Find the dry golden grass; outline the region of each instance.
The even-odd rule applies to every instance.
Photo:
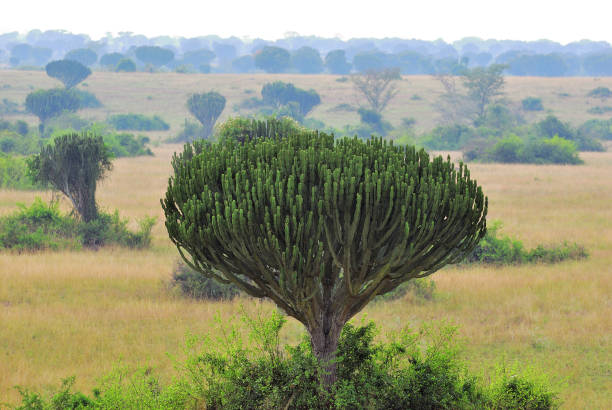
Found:
[[[354,92],[350,81],[337,82],[338,76],[327,75],[257,74],[206,74],[94,72],[80,88],[93,92],[103,104],[102,108],[85,110],[79,113],[84,117],[103,120],[109,115],[119,113],[140,113],[150,115],[159,115],[171,124],[171,131],[152,133],[156,136],[166,137],[177,133],[187,117],[192,119],[184,104],[191,93],[216,90],[226,97],[227,103],[221,119],[237,114],[232,107],[251,97],[261,98],[260,89],[267,82],[280,80],[293,83],[302,88],[314,89],[321,95],[322,103],[313,110],[311,116],[335,127],[359,123],[359,118],[355,112],[332,110],[339,104],[359,105],[360,101]],[[507,77],[505,90],[507,99],[517,104],[524,98],[530,96],[542,98],[545,109],[576,125],[590,118],[603,118],[586,113],[591,106],[602,105],[601,101],[587,98],[587,92],[599,86],[612,87],[612,78],[563,78]],[[429,76],[405,76],[398,84],[398,95],[389,105],[384,115],[394,126],[400,126],[402,118],[413,117],[417,120],[416,127],[420,132],[433,128],[438,120],[438,115],[433,107],[443,90],[438,81]],[[22,104],[27,94],[37,88],[48,88],[61,85],[59,81],[49,78],[44,71],[26,71],[2,70],[0,81],[0,99],[5,98]],[[34,116],[17,115],[13,118],[23,118],[34,124],[38,122]],[[546,111],[528,116],[532,120],[547,115]],[[421,99],[412,99],[416,95]]]
[[[560,387],[565,408],[612,408],[612,170],[612,153],[581,154],[587,163],[582,166],[551,166],[472,164],[470,168],[490,199],[490,218],[504,221],[504,231],[523,240],[529,246],[566,240],[583,243],[591,254],[589,260],[549,265],[496,268],[492,267],[448,268],[434,275],[439,298],[421,305],[409,299],[383,304],[371,304],[363,314],[377,322],[384,332],[428,320],[447,320],[458,325],[466,346],[466,358],[472,368],[487,375],[503,359],[545,370]],[[166,380],[174,373],[172,360],[166,354],[177,355],[188,332],[205,333],[218,313],[225,320],[238,312],[241,303],[248,311],[260,306],[267,311],[274,306],[247,299],[223,303],[197,303],[177,297],[165,288],[177,256],[164,231],[159,202],[169,177],[171,153],[180,147],[165,145],[155,149],[156,157],[117,160],[111,176],[99,187],[98,200],[105,209],[120,209],[122,215],[136,218],[148,215],[158,216],[151,250],[102,249],[98,251],[22,254],[0,253],[0,402],[16,402],[18,395],[12,386],[21,385],[39,389],[57,385],[62,377],[77,375],[77,388],[87,391],[119,361],[130,366],[150,365]],[[16,201],[29,203],[37,193],[0,190],[0,215],[14,210]],[[296,342],[302,329],[291,320],[284,334],[286,341]]]

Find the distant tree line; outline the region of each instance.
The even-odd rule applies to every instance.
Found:
[[[497,64],[506,65],[505,74],[520,76],[612,76],[612,47],[609,43],[584,40],[563,45],[546,40],[528,42],[507,40],[484,40],[477,38],[465,38],[449,44],[441,40],[429,41],[392,38],[382,39],[359,38],[345,41],[335,38],[330,38],[292,36],[274,41],[258,39],[247,42],[234,37],[228,38],[209,36],[190,38],[162,36],[151,38],[127,32],[94,40],[85,35],[78,35],[58,30],[32,30],[26,34],[12,33],[0,34],[0,67],[42,67],[52,60],[72,60],[91,68],[119,71],[146,71],[165,70],[186,73],[233,72],[238,73],[258,71],[273,73],[291,72],[308,74],[329,73],[342,75],[351,73],[396,68],[404,75],[416,74],[459,73],[466,68],[485,67]]]

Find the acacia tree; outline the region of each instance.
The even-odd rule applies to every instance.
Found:
[[[150,64],[156,67],[159,67],[167,64],[174,59],[174,52],[171,50],[156,46],[140,46],[135,49],[135,56],[141,61],[146,64]]]
[[[50,185],[55,189],[63,193],[71,202],[75,210],[84,222],[89,222],[98,218],[98,210],[95,198],[97,181],[103,178],[112,167],[110,151],[105,145],[101,136],[97,136],[89,133],[68,133],[55,138],[51,144],[42,147],[41,152],[28,161],[29,173],[33,180],[44,185]]]
[[[391,291],[404,282],[432,274],[446,264],[458,261],[477,244],[486,231],[487,199],[462,163],[459,167],[439,157],[431,160],[426,152],[411,147],[395,146],[381,139],[346,138],[335,141],[334,135],[301,130],[284,137],[244,139],[240,142],[230,139],[205,147],[187,145],[183,153],[173,158],[174,175],[170,178],[166,194],[162,201],[169,236],[188,265],[208,277],[224,283],[233,283],[254,297],[269,298],[288,314],[302,323],[309,333],[314,353],[326,370],[321,376],[326,386],[333,384],[336,377],[335,355],[341,330],[346,323],[376,296]]]
[[[399,69],[394,69],[368,70],[362,73],[354,74],[351,77],[355,90],[365,98],[371,109],[379,113],[383,111],[391,100],[397,93],[397,88],[394,82],[400,78]]]
[[[468,93],[468,97],[472,100],[475,105],[476,111],[476,124],[481,124],[485,119],[487,107],[490,105],[495,97],[502,94],[504,83],[503,70],[508,66],[501,64],[495,64],[486,68],[482,67],[476,67],[465,71],[462,76],[463,84],[467,89]]]
[[[60,80],[64,85],[67,90],[77,85],[91,74],[91,70],[79,62],[71,60],[58,60],[48,63],[45,68],[47,75],[53,78]]]
[[[27,111],[37,116],[40,120],[39,129],[40,135],[43,136],[45,122],[50,118],[60,115],[63,111],[73,112],[79,109],[80,103],[78,96],[72,90],[58,89],[51,89],[47,90],[37,90],[27,95],[25,102]]]
[[[203,133],[202,137],[206,138],[211,135],[215,122],[222,113],[225,106],[226,100],[222,95],[213,91],[212,92],[197,94],[193,94],[187,101],[187,107],[193,116],[194,115],[202,125],[203,129]]]

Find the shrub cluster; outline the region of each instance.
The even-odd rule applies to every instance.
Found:
[[[549,138],[540,138],[540,139],[520,137],[516,135],[508,135],[496,141],[493,145],[488,148],[484,145],[476,146],[465,151],[464,155],[467,160],[473,160],[487,162],[518,163],[551,164],[582,164],[583,162],[578,156],[575,142],[556,136]]]
[[[127,229],[128,219],[121,219],[117,210],[112,214],[101,213],[99,219],[86,223],[61,213],[57,202],[46,204],[39,197],[29,206],[19,204],[19,209],[14,213],[0,218],[0,248],[18,251],[37,251],[47,249],[55,250],[64,249],[78,249],[84,246],[89,247],[96,247],[108,244],[115,244],[135,248],[141,248],[149,246],[151,239],[151,231],[156,218],[146,217],[139,222],[140,227],[136,233]]]
[[[544,109],[541,98],[533,97],[528,97],[521,100],[521,103],[523,110],[528,111],[541,111]]]
[[[144,155],[152,156],[153,152],[145,145],[149,142],[149,138],[145,136],[139,136],[137,137],[130,133],[118,133],[108,132],[103,135],[104,142],[116,158],[125,157],[146,156]]]
[[[509,371],[502,368],[488,385],[469,373],[460,357],[460,350],[454,340],[455,328],[447,326],[424,326],[418,333],[407,328],[392,337],[390,343],[375,343],[376,328],[372,323],[360,327],[349,324],[343,329],[338,348],[338,379],[329,391],[323,388],[318,377],[321,371],[306,338],[298,346],[281,348],[279,332],[286,320],[277,313],[268,318],[243,319],[250,330],[248,341],[243,339],[239,330],[230,325],[223,326],[218,337],[206,337],[203,341],[192,337],[188,342],[188,358],[178,366],[183,372],[171,385],[163,386],[148,368],[131,374],[125,367],[113,371],[90,396],[72,390],[74,378],[67,378],[58,390],[47,396],[19,388],[23,402],[17,409],[76,408],[114,409],[123,408],[174,409],[196,408],[217,409],[402,409],[553,409],[559,407],[558,399],[545,379],[514,369]]]
[[[98,108],[102,107],[102,104],[93,93],[79,89],[75,88],[71,91],[79,98],[79,108],[83,109],[84,108]]]
[[[549,246],[539,245],[531,250],[526,250],[523,243],[519,240],[500,235],[502,224],[498,221],[494,221],[488,228],[485,236],[476,247],[466,258],[463,262],[472,263],[507,264],[538,263],[553,263],[560,262],[564,260],[577,260],[587,258],[588,254],[584,247],[575,243],[571,244],[565,242],[559,245],[553,246]]]
[[[38,184],[34,184],[28,175],[28,169],[26,159],[22,157],[15,157],[1,153],[0,151],[0,188],[16,189],[21,190],[31,190],[40,189],[43,187]]]
[[[152,131],[163,130],[167,130],[170,128],[169,124],[160,117],[156,115],[149,117],[142,114],[133,114],[119,114],[111,116],[108,120],[108,123],[112,125],[115,129],[120,130]]]

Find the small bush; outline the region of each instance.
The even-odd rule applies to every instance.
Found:
[[[120,130],[154,131],[158,130],[162,130],[164,131],[170,129],[169,124],[165,122],[162,118],[156,115],[151,118],[141,114],[118,114],[110,117],[108,121],[115,129]]]
[[[6,98],[3,98],[0,102],[0,115],[13,114],[19,113],[21,112],[19,104],[13,101]]]
[[[240,293],[239,289],[234,284],[223,284],[207,277],[200,273],[192,269],[184,263],[179,262],[174,270],[172,275],[171,286],[174,288],[178,288],[183,295],[199,300],[230,300],[239,295]]]
[[[471,263],[482,263],[506,265],[512,264],[535,263],[555,263],[567,260],[579,260],[589,257],[584,247],[575,243],[571,244],[565,242],[559,245],[549,246],[540,245],[530,250],[526,250],[523,243],[519,240],[504,236],[499,235],[502,225],[500,221],[495,221],[489,226],[485,236],[471,253],[465,258],[464,262]]]
[[[559,407],[559,403],[556,393],[550,389],[548,380],[545,376],[536,374],[534,371],[522,371],[516,367],[507,370],[505,367],[498,369],[497,374],[492,383],[489,390],[489,394],[491,402],[491,408],[496,409],[519,409],[534,410],[555,409]]]
[[[29,190],[42,189],[42,185],[34,184],[28,175],[28,168],[25,158],[21,157],[14,157],[0,153],[0,188],[16,189],[21,190]],[[0,142],[0,149],[2,146]]]
[[[74,88],[73,91],[79,99],[79,108],[98,108],[102,107],[102,104],[93,93],[83,90]]]
[[[609,88],[601,86],[591,90],[587,95],[588,97],[597,98],[604,100],[608,98],[612,97],[612,92]]]
[[[575,142],[556,136],[552,138],[527,139],[511,134],[500,139],[493,145],[489,149],[481,151],[475,150],[470,150],[466,158],[488,162],[515,163],[554,164],[582,164],[583,162],[578,156]]]
[[[124,157],[147,156],[152,156],[153,152],[145,145],[149,142],[149,138],[145,136],[139,136],[137,137],[130,133],[104,133],[103,138],[104,142],[113,153],[114,157]]]
[[[35,135],[21,135],[16,132],[7,130],[0,130],[0,151],[7,154],[28,155],[36,153],[40,151],[40,146],[42,143],[41,139]]]
[[[528,111],[541,111],[544,109],[541,98],[533,97],[527,97],[521,101],[521,103],[523,110]]]
[[[12,250],[19,252],[28,251],[71,249],[79,249],[83,246],[94,247],[110,244],[115,244],[132,248],[143,248],[150,245],[151,237],[151,230],[155,222],[155,218],[146,217],[139,222],[139,231],[133,232],[127,229],[128,220],[120,218],[117,210],[111,215],[102,213],[97,220],[85,223],[70,216],[61,214],[57,202],[46,204],[39,197],[29,207],[19,203],[19,210],[11,215],[0,217],[0,248]]]

